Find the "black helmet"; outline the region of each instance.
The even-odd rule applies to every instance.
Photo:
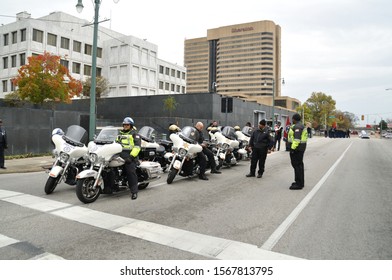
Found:
[[[292,118],[294,119],[292,120],[299,121],[301,120],[301,116],[297,113],[295,113]]]

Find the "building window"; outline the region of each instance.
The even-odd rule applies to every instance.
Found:
[[[13,80],[10,80],[11,90],[11,92],[15,91],[15,86]]]
[[[97,47],[97,56],[98,58],[102,58],[102,48]]]
[[[5,46],[7,46],[9,43],[9,34],[4,34],[3,37],[4,41],[3,39],[4,45]]]
[[[91,55],[92,55],[92,46],[88,44],[85,44],[84,54]]]
[[[74,40],[73,43],[73,51],[78,52],[80,53],[81,51],[81,42],[77,41]]]
[[[84,75],[91,76],[91,72],[92,68],[90,65],[84,65],[84,73],[83,71]]]
[[[16,55],[12,55],[14,56],[11,56],[11,67],[16,67],[16,57],[17,59]]]
[[[78,74],[80,74],[81,70],[81,64],[79,63],[73,62],[72,67],[72,72]]]
[[[177,72],[177,78],[181,78],[181,73],[178,69]]]
[[[3,69],[7,69],[8,67],[8,57],[3,57]]]
[[[97,67],[96,70],[96,77],[101,77],[102,75],[102,68]]]
[[[182,79],[186,80],[185,79],[185,72],[182,72]]]
[[[61,59],[60,60],[60,64],[64,66],[68,69],[70,68],[68,68],[69,66],[69,61]]]
[[[61,37],[61,48],[69,50],[70,40],[70,39],[63,37]]]
[[[165,90],[169,90],[170,84],[169,83],[165,83]]]
[[[180,93],[185,93],[185,88],[186,87],[182,86],[182,92]]]
[[[159,68],[159,72],[160,74],[164,74],[164,66],[160,65]]]
[[[171,91],[174,92],[175,90],[175,85],[173,84],[171,84]]]
[[[20,34],[21,42],[27,41],[26,40],[26,29],[22,29],[20,30]]]
[[[15,31],[11,33],[12,40],[12,44],[16,44],[17,42],[17,31]]]
[[[57,35],[56,35],[49,33],[47,35],[47,44],[53,46],[57,46]]]
[[[171,69],[171,76],[174,77],[175,77],[176,70],[175,69]]]
[[[162,89],[163,91],[164,86],[164,82],[163,81],[159,81],[159,89]]]
[[[2,83],[3,88],[3,92],[8,92],[8,87],[7,89],[8,83],[8,81],[7,80],[3,80]]]
[[[170,69],[167,67],[166,66],[165,73],[167,75],[171,74],[170,73]]]
[[[21,54],[20,55],[20,66],[22,66],[26,64],[26,55],[27,54],[23,53]]]
[[[33,41],[34,41],[38,42],[43,43],[43,31],[37,30],[38,29],[33,29]]]
[[[176,88],[176,92],[180,93],[180,85],[177,85]]]

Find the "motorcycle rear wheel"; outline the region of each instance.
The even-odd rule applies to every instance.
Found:
[[[101,189],[98,185],[94,190],[93,188],[95,180],[94,178],[91,177],[77,180],[76,193],[77,196],[80,201],[87,204],[87,203],[91,203],[97,200],[101,193]]]
[[[171,184],[176,176],[178,172],[178,170],[173,168],[173,169],[170,170],[167,178],[167,184]]]
[[[44,189],[46,194],[50,194],[54,191],[58,184],[59,180],[61,176],[62,175],[58,175],[56,178],[52,177],[49,176],[45,185],[45,187]]]

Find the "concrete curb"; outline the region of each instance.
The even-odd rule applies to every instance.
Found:
[[[54,159],[52,156],[45,156],[43,157],[35,157],[19,159],[6,160],[5,163],[5,167],[8,169],[0,169],[0,175],[3,174],[18,173],[37,172],[44,171],[51,167],[53,165]]]

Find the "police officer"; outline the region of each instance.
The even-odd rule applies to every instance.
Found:
[[[259,168],[257,178],[262,178],[263,172],[264,174],[265,164],[266,158],[268,153],[270,153],[274,143],[270,134],[270,128],[266,124],[266,120],[264,119],[259,122],[259,129],[254,130],[250,138],[249,142],[249,146],[252,151],[251,160],[250,173],[245,176],[248,177],[255,177],[256,168],[258,162]]]
[[[124,171],[126,172],[128,183],[128,185],[131,190],[131,196],[132,200],[137,199],[138,195],[138,180],[137,176],[136,171],[137,158],[141,148],[141,141],[140,137],[136,132],[136,128],[134,127],[134,123],[133,118],[127,117],[122,121],[123,128],[120,132],[119,138],[118,142],[122,145],[123,149],[121,153],[121,157],[125,160]]]
[[[304,153],[306,149],[308,133],[306,128],[301,122],[301,116],[297,113],[293,115],[293,124],[290,128],[288,136],[289,143],[291,143],[290,150],[290,154],[291,164],[294,169],[295,176],[295,180],[290,187],[290,189],[295,190],[304,188],[304,165],[303,161]]]
[[[7,139],[7,135],[5,130],[2,126],[2,121],[0,118],[0,168],[2,169],[6,169],[5,164],[4,150],[8,148]]]
[[[220,174],[222,173],[216,169],[216,164],[214,156],[212,152],[207,146],[204,140],[203,132],[204,124],[201,122],[197,122],[195,126],[195,127],[199,134],[197,137],[197,142],[201,145],[203,149],[202,152],[198,153],[198,157],[200,168],[200,170],[199,179],[204,180],[208,180],[208,179],[205,174],[206,165],[206,161],[205,157],[206,155],[210,163],[211,169],[211,173]]]

